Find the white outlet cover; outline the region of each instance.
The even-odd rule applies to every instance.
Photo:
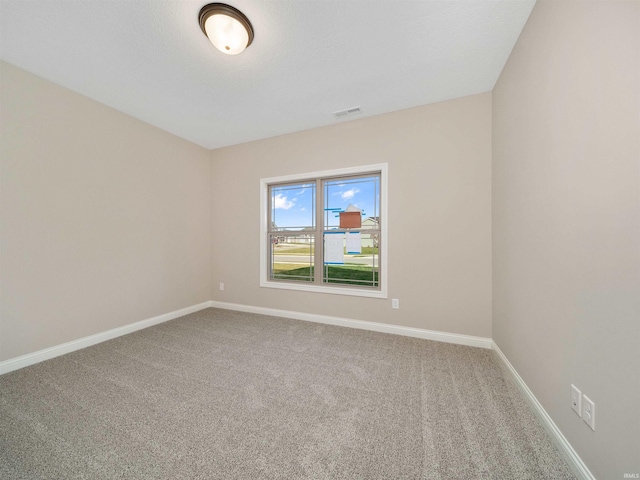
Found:
[[[595,431],[595,405],[593,401],[589,399],[586,395],[583,395],[583,404],[582,417],[585,422],[591,429]]]
[[[572,384],[571,387],[571,402],[572,408],[578,416],[582,416],[582,393],[576,386]]]

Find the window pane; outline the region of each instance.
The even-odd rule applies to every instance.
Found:
[[[324,249],[323,282],[328,283],[369,287],[378,287],[378,259],[380,220],[380,175],[328,180],[324,182],[324,201],[325,207],[324,226],[325,234]],[[340,233],[334,232],[339,229]]]
[[[315,183],[299,183],[299,184],[275,186],[271,187],[271,231],[293,230],[294,231],[315,230]]]
[[[271,245],[271,278],[292,281],[299,281],[312,282],[314,273],[314,238],[312,235],[298,234],[294,234],[290,232],[283,232],[270,235]]]
[[[374,176],[338,179],[324,182],[325,221],[324,226],[325,230],[340,228],[340,212],[350,211],[361,212],[361,228],[378,228],[380,206],[380,180],[379,175]]]
[[[325,240],[323,275],[323,282],[348,285],[356,285],[366,287],[378,287],[379,256],[378,252],[379,234],[375,233],[360,234],[342,233],[334,233],[328,232],[324,234]],[[358,238],[359,248],[355,248],[353,241],[348,241],[351,235]]]
[[[364,287],[378,287],[378,270],[362,266],[346,266],[325,265],[324,282],[327,283],[349,285],[354,285]]]

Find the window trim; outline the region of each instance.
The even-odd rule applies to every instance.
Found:
[[[260,233],[259,237],[260,247],[260,287],[321,293],[387,299],[388,239],[388,213],[387,209],[388,187],[388,163],[377,164],[288,175],[260,179]],[[268,223],[270,203],[268,196],[268,188],[269,184],[301,181],[313,178],[367,174],[374,172],[380,172],[380,215],[382,219],[380,233],[382,240],[379,255],[379,272],[378,281],[381,289],[375,290],[368,290],[352,286],[333,286],[277,281],[273,281],[268,278],[268,270],[267,263],[269,254],[267,248]]]

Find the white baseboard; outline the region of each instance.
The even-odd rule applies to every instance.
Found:
[[[99,343],[161,323],[207,308],[211,307],[211,301],[202,303],[144,320],[113,329],[76,340],[4,361],[0,362],[0,375],[28,366]]]
[[[489,338],[449,333],[381,323],[337,317],[315,314],[253,306],[216,301],[211,301],[211,307],[281,317],[313,322],[393,334],[450,343],[483,348],[490,349],[493,341]]]
[[[492,341],[492,348],[510,372],[515,380],[517,385],[525,396],[542,425],[556,445],[567,463],[575,475],[582,480],[596,480],[588,468],[543,407],[495,342]]]

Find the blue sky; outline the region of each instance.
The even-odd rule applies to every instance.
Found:
[[[298,184],[272,188],[272,211],[273,219],[278,227],[300,228],[314,225],[314,207],[315,185],[302,182]],[[363,221],[366,217],[379,215],[379,183],[377,177],[371,177],[346,180],[325,182],[325,208],[336,208],[344,210],[351,204],[363,210]],[[338,212],[328,211],[329,226],[338,226]]]

